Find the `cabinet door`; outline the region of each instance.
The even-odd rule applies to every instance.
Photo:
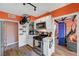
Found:
[[[33,47],[33,35],[29,35],[28,44],[29,45],[32,47]]]

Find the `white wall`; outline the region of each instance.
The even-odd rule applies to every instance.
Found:
[[[79,57],[79,11],[77,14],[77,54]]]
[[[19,32],[18,30],[19,42],[19,47],[23,46],[27,44],[27,40],[29,39],[29,34],[28,33],[29,29],[28,31],[29,25],[28,23],[27,23],[23,25],[21,25],[18,23],[19,26],[18,27]],[[24,25],[26,28],[23,28]],[[22,31],[27,31],[25,32]],[[20,30],[21,29],[23,30]]]

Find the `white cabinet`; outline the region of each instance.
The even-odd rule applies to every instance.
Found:
[[[29,45],[32,47],[33,47],[33,35],[29,35],[28,44]]]
[[[43,39],[43,54],[46,56],[51,56],[51,54],[55,52],[55,48],[54,43],[55,45],[53,38],[51,37],[47,37]]]
[[[51,27],[52,29],[52,21],[53,23],[51,15],[48,15],[48,16],[37,19],[34,23],[36,23],[34,25],[36,30],[38,30],[38,31],[42,29],[37,29],[36,26],[37,23],[45,22],[46,24],[46,29],[44,29],[48,32],[51,32],[52,31]]]
[[[18,34],[19,38],[19,47],[23,46],[27,44],[29,39],[29,33],[28,35],[29,30],[28,32],[29,24],[27,23],[23,24],[25,25],[21,25],[19,24],[18,30],[19,30]]]
[[[43,41],[43,54],[46,56],[48,56],[48,47],[49,49],[48,42],[49,42],[48,39],[44,38]]]

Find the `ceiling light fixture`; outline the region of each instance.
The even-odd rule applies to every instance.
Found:
[[[34,8],[34,11],[36,11],[36,6],[31,3],[27,3],[28,4]],[[26,5],[26,3],[22,3],[24,4],[22,5]]]

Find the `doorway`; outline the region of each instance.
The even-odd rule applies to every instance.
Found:
[[[73,56],[77,55],[77,30],[76,32],[77,24],[77,18],[76,20],[77,15],[71,15],[73,16],[62,17],[56,20],[55,19],[56,27],[56,33],[55,31],[56,36],[55,34],[56,40],[56,47],[55,54],[59,55],[63,56],[61,55],[66,56]]]
[[[66,43],[65,37],[66,33],[66,26],[65,22],[59,22],[58,25],[58,45],[64,46]]]

